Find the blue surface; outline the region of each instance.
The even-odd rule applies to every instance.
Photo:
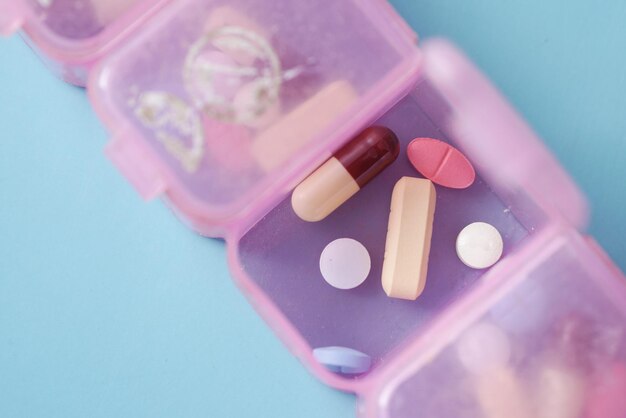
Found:
[[[285,417],[350,417],[354,410],[353,397],[330,390],[315,380],[287,351],[253,311],[228,278],[222,243],[196,236],[183,227],[161,203],[144,204],[101,154],[107,136],[91,111],[83,91],[58,82],[18,38],[0,42],[0,417],[235,417],[258,416]],[[395,0],[395,5],[423,37],[442,35],[453,39],[469,53],[529,120],[589,196],[595,207],[591,231],[622,269],[626,269],[623,239],[626,234],[626,70],[626,3],[621,0],[604,1],[600,8],[591,2],[559,0],[529,0],[524,2]]]

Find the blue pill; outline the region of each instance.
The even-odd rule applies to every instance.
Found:
[[[350,375],[361,374],[369,371],[371,364],[371,359],[368,355],[356,350],[350,348],[337,346],[315,348],[312,353],[318,362],[319,362],[332,372]]]

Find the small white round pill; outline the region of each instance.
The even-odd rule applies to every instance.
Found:
[[[479,323],[463,333],[456,345],[457,354],[460,361],[463,365],[465,369],[473,373],[479,374],[487,370],[505,366],[508,364],[511,356],[511,346],[508,338],[501,329],[496,326],[489,323]]]
[[[355,288],[364,282],[369,274],[371,266],[371,260],[367,249],[359,242],[350,238],[342,238],[331,242],[323,250],[320,257],[320,270],[323,277],[327,283],[336,288],[345,290]]]
[[[463,263],[471,268],[482,269],[492,266],[499,260],[502,254],[504,245],[501,235],[496,228],[489,224],[482,222],[476,222],[467,226],[459,233],[456,243],[456,251],[458,256]]]

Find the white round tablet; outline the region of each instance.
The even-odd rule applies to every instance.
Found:
[[[472,268],[479,269],[483,269],[494,265],[500,258],[502,254],[504,245],[501,235],[496,228],[489,224],[482,222],[476,222],[467,226],[459,233],[456,243],[456,251],[458,256],[464,264]]]
[[[473,326],[462,334],[456,345],[456,349],[458,357],[465,369],[473,373],[479,374],[487,370],[508,365],[511,355],[511,347],[509,339],[501,329],[494,325],[489,323],[480,323]]]
[[[371,262],[369,254],[366,248],[359,242],[350,238],[342,238],[331,242],[323,250],[320,257],[320,270],[323,277],[328,284],[338,289],[352,289],[358,286],[364,282],[369,274],[371,266]]]

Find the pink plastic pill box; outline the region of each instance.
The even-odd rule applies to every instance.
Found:
[[[110,50],[91,75],[89,93],[95,109],[113,135],[106,154],[145,198],[162,196],[182,220],[203,235],[226,238],[232,276],[247,297],[296,356],[326,384],[360,395],[359,414],[369,417],[621,417],[626,416],[622,393],[626,383],[626,286],[623,275],[584,233],[588,208],[576,186],[515,111],[461,52],[444,40],[429,40],[418,49],[415,36],[384,0],[348,0],[337,2],[242,0],[180,0],[140,6],[111,25],[110,32],[127,38]],[[464,191],[438,187],[426,289],[415,302],[387,298],[380,282],[391,190],[401,176],[419,176],[406,157],[406,146],[416,137],[432,137],[449,143],[464,153],[476,169],[476,181]],[[361,130],[374,124],[388,127],[398,135],[402,151],[397,161],[322,222],[308,223],[296,217],[289,196],[295,186]],[[362,242],[371,255],[371,273],[363,285],[348,292],[329,287],[319,274],[319,254],[329,242],[345,236]],[[505,247],[503,258],[489,270],[474,270],[464,265],[455,254],[455,239],[464,226],[481,220],[499,229]],[[314,359],[313,348],[344,346],[371,356],[370,372],[348,377],[326,369]],[[130,34],[119,30],[133,21],[139,26]]]

